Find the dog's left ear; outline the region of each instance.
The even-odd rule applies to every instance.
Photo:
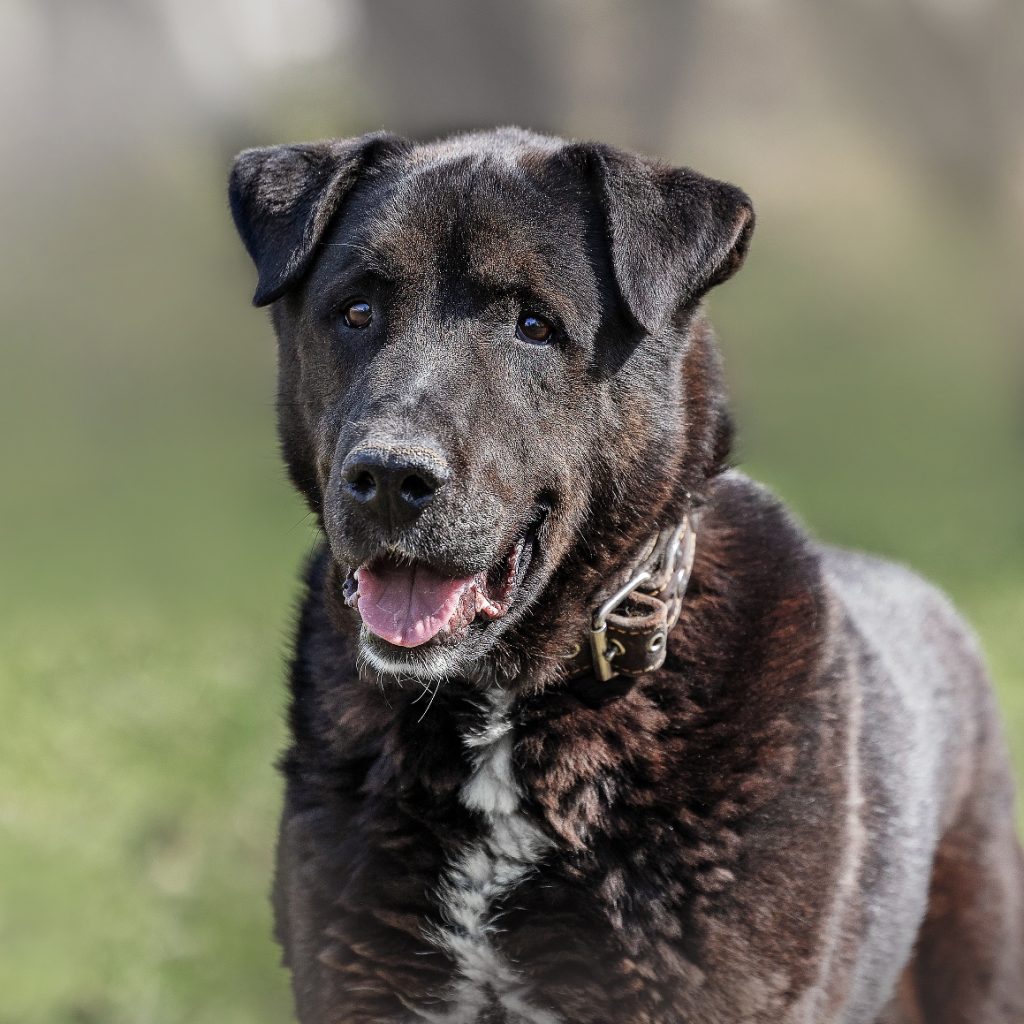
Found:
[[[738,187],[706,177],[688,168],[674,168],[600,144],[584,144],[574,147],[584,158],[605,216],[613,267],[621,295],[635,320],[650,333],[656,332],[677,310],[698,301],[707,291],[731,277],[740,267],[746,255],[755,223],[751,199]]]
[[[407,141],[383,131],[357,137],[309,144],[275,146],[246,150],[235,158],[229,181],[229,200],[235,224],[260,276],[253,301],[258,307],[270,304],[298,282],[310,266],[317,246],[327,226],[358,177],[376,161],[408,147]]]

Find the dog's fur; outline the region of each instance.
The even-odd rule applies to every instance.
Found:
[[[270,304],[280,344],[279,428],[290,475],[316,514],[326,540],[310,564],[291,673],[292,699],[274,908],[301,1022],[580,1024],[1018,1024],[1024,1020],[1024,871],[1013,822],[1013,785],[978,647],[943,596],[906,570],[813,542],[769,493],[727,466],[731,432],[717,352],[700,300],[743,262],[754,219],[741,190],[611,149],[504,130],[418,146],[388,135],[244,152],[236,161],[229,192],[237,225],[260,273],[256,303]],[[635,679],[566,681],[563,654],[583,635],[596,601],[623,582],[648,536],[701,505],[695,570],[663,669]],[[373,637],[343,597],[348,574],[384,549],[461,576],[492,568],[519,537],[531,555],[507,614],[408,650]],[[452,472],[423,516],[398,530],[367,517],[345,497],[344,460],[366,443],[440,452]],[[553,344],[532,347],[513,335],[522,309],[538,310],[557,327]],[[340,326],[340,310],[355,294],[373,301],[374,321],[362,332]]]

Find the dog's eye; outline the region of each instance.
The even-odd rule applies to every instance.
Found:
[[[534,314],[522,314],[517,323],[516,334],[519,339],[530,344],[546,344],[551,340],[554,332],[553,325],[543,318]]]
[[[360,329],[365,327],[372,321],[372,308],[368,302],[361,300],[357,300],[348,304],[343,311],[343,318],[347,326],[354,329]]]

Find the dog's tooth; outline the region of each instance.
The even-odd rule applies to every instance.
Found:
[[[358,579],[356,574],[351,574],[347,576],[342,585],[342,594],[345,605],[349,607],[356,607],[358,596]]]

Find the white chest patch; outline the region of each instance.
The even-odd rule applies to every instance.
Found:
[[[561,1024],[557,1015],[536,1005],[530,998],[530,985],[493,945],[497,928],[493,916],[497,900],[530,873],[551,843],[520,810],[521,793],[514,778],[512,764],[511,695],[499,690],[488,693],[484,726],[463,738],[473,760],[473,771],[461,790],[462,803],[483,815],[489,828],[482,838],[468,846],[450,866],[438,894],[446,924],[429,937],[433,943],[445,949],[456,961],[457,977],[447,995],[448,1007],[441,1011],[417,1010],[417,1017],[433,1024],[473,1024],[496,998],[511,1024]]]

